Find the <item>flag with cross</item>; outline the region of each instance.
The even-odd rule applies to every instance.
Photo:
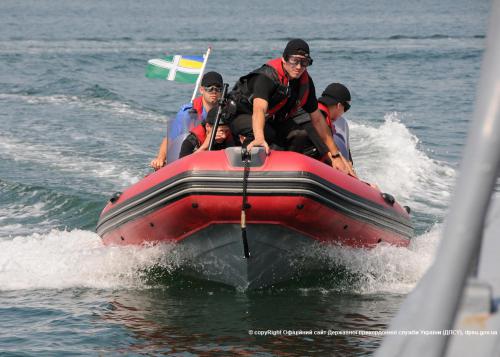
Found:
[[[146,77],[151,78],[157,78],[186,83],[196,83],[199,76],[202,73],[204,60],[203,56],[189,56],[173,55],[171,56],[166,56],[160,59],[152,59],[148,61],[148,65],[146,71]]]

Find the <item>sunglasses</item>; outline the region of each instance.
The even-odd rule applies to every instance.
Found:
[[[344,112],[346,112],[350,109],[351,105],[347,102],[342,102],[344,103],[340,103],[344,106]]]
[[[222,91],[222,87],[216,86],[211,86],[209,87],[204,87],[206,91],[210,93],[214,92],[221,93]]]
[[[296,66],[300,63],[301,67],[307,67],[311,65],[312,64],[312,60],[308,58],[289,57],[287,61],[290,65],[295,66]]]

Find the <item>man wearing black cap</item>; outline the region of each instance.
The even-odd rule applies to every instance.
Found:
[[[318,109],[318,103],[316,97],[314,84],[305,69],[313,63],[308,45],[303,39],[295,39],[288,42],[281,58],[276,58],[268,62],[260,68],[240,78],[229,95],[237,103],[237,115],[231,124],[232,134],[246,137],[247,150],[255,146],[263,146],[269,154],[269,144],[275,144],[287,149],[292,148],[296,151],[302,151],[297,142],[303,139],[293,134],[300,131],[300,127],[290,118],[301,108],[311,116],[311,121],[321,139],[331,153],[333,166],[347,173],[351,172],[349,166],[339,153],[324,119]]]
[[[345,158],[349,160],[352,167],[352,158],[350,150],[349,137],[349,129],[347,121],[342,115],[350,109],[351,95],[347,87],[340,83],[330,83],[323,92],[321,97],[318,99],[320,112],[323,114],[328,125],[332,131],[334,140],[338,148],[341,155]]]
[[[211,109],[208,113],[206,119],[202,121],[199,125],[192,129],[189,134],[184,140],[180,148],[179,158],[189,155],[193,153],[208,150],[211,133],[217,115],[218,107],[216,106]],[[214,141],[213,150],[220,150],[234,145],[230,132],[229,127],[222,116],[221,116]]]
[[[167,131],[168,137],[164,138],[161,144],[157,157],[151,161],[150,166],[157,170],[164,166],[168,156],[168,162],[174,161],[179,155],[180,145],[185,137],[186,131],[193,128],[200,123],[207,117],[207,113],[216,105],[221,95],[223,83],[223,77],[218,73],[213,71],[205,73],[202,79],[200,89],[201,96],[194,99],[193,102],[183,105],[177,114],[174,120],[169,122]]]

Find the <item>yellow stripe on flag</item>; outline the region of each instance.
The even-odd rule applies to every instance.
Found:
[[[178,65],[181,67],[188,68],[197,69],[201,69],[203,64],[203,63],[198,61],[181,58]]]

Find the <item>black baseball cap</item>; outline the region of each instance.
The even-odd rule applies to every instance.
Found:
[[[221,75],[217,72],[212,71],[204,74],[204,75],[201,82],[201,86],[206,87],[213,86],[213,85],[222,87],[223,83],[223,79]]]
[[[326,87],[318,101],[328,106],[333,105],[339,103],[347,103],[351,101],[351,95],[348,89],[343,84],[337,83],[332,83]]]
[[[310,58],[310,51],[309,46],[304,40],[300,39],[291,39],[287,44],[285,48],[283,53],[283,57],[286,59],[293,55],[299,55],[303,56],[307,58]]]

